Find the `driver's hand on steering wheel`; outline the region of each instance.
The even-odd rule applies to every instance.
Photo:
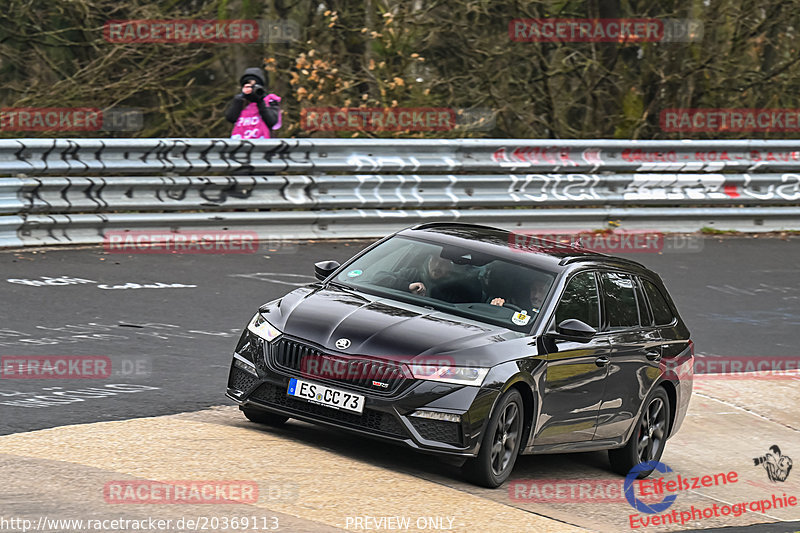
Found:
[[[426,289],[425,285],[421,282],[415,282],[410,284],[408,288],[410,292],[411,292],[418,295],[425,295],[426,291]]]
[[[491,305],[499,306],[503,306],[505,304],[505,300],[502,298],[495,298],[490,301]]]

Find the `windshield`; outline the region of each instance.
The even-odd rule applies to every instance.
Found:
[[[505,260],[464,247],[425,242],[403,237],[393,237],[374,248],[348,266],[334,279],[338,283],[373,294],[394,298],[522,332],[528,332],[534,323],[555,279],[555,274]]]

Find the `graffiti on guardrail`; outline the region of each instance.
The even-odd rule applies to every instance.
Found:
[[[370,207],[408,204],[430,208],[518,203],[551,205],[579,203],[584,206],[643,201],[673,205],[677,202],[756,203],[767,201],[797,201],[800,197],[800,173],[766,174],[676,173],[648,173],[610,175],[575,173],[508,174],[499,176],[433,175],[414,176],[362,174],[355,176],[244,176],[196,177],[188,176],[137,178],[118,177],[34,178],[20,178],[17,196],[19,213],[61,213],[132,209],[147,211],[190,209],[269,209],[305,206],[321,208]],[[355,154],[347,161],[361,171],[389,170],[422,163],[413,156],[371,158]],[[197,231],[170,229],[160,231],[170,239],[179,239],[186,233],[191,242],[199,241],[192,236],[250,235],[249,247],[239,246],[239,253],[246,249],[255,252],[256,232],[207,230]],[[109,230],[102,234],[105,243],[132,245],[131,239],[144,239],[158,230]],[[266,236],[271,241],[281,240],[278,234]],[[175,240],[174,250],[185,249]],[[234,251],[232,245],[216,249]],[[212,237],[216,247],[222,237]]]
[[[794,145],[780,141],[758,144],[751,141],[698,141],[694,142],[650,141],[593,141],[589,144],[573,141],[463,140],[444,140],[350,139],[281,139],[257,141],[226,139],[18,139],[0,141],[0,168],[7,172],[31,174],[65,172],[99,172],[105,175],[118,172],[147,172],[202,173],[208,171],[264,172],[329,171],[347,173],[386,168],[402,172],[459,170],[469,173],[489,170],[534,169],[541,172],[608,171],[659,171],[717,172],[721,169],[762,172],[795,170],[800,168],[800,153]]]
[[[279,140],[266,143],[255,143],[245,140],[219,139],[194,140],[172,139],[151,139],[146,142],[138,142],[130,140],[96,139],[89,141],[66,139],[42,140],[22,140],[0,141],[0,166],[6,169],[15,168],[18,173],[82,172],[94,171],[102,173],[135,171],[178,172],[203,172],[213,170],[236,171],[250,171],[259,167],[268,171],[288,170],[291,165],[307,167],[313,167],[304,154],[299,160],[294,157],[298,147],[298,141]]]
[[[32,139],[0,140],[0,171],[12,177],[0,185],[0,246],[101,242],[107,232],[157,227],[226,231],[238,228],[305,238],[333,235],[340,237],[374,237],[421,221],[450,220],[481,223],[501,219],[540,226],[545,214],[549,224],[580,219],[583,227],[601,229],[611,220],[624,220],[634,226],[664,216],[664,230],[693,231],[725,221],[730,229],[767,231],[795,229],[800,212],[800,151],[792,141],[595,141],[492,139],[316,139],[230,140],[226,139]],[[509,211],[527,205],[533,209]]]

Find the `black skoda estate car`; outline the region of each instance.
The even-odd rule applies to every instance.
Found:
[[[685,417],[692,389],[693,342],[659,276],[638,263],[544,240],[530,246],[528,236],[490,227],[453,223],[430,223],[403,230],[370,246],[342,265],[330,260],[315,264],[316,282],[263,305],[247,325],[235,349],[226,393],[251,421],[277,426],[292,418],[343,429],[430,452],[465,457],[463,471],[474,483],[495,488],[507,479],[518,455],[608,450],[612,470],[624,475],[639,462],[659,460],[667,439],[677,431]]]

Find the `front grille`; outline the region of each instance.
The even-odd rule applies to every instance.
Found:
[[[448,443],[456,445],[462,445],[461,428],[461,423],[422,418],[421,417],[408,417],[414,427],[423,438],[434,441]]]
[[[269,344],[264,340],[252,335],[253,343],[256,348],[254,348],[255,354],[254,361],[257,368],[265,373],[268,370],[266,358],[268,357],[269,349]]]
[[[250,391],[256,384],[259,381],[258,378],[247,372],[237,367],[233,366],[230,373],[229,378],[228,387],[234,389],[245,392]]]
[[[339,422],[349,426],[361,429],[366,429],[391,436],[404,438],[406,436],[402,424],[393,416],[383,412],[365,408],[362,414],[353,413],[335,409],[312,403],[289,396],[284,389],[265,382],[251,395],[251,399],[257,400],[266,404],[309,415],[322,420]]]
[[[300,376],[344,385],[349,388],[359,389],[375,393],[390,393],[396,391],[405,379],[401,367],[395,363],[361,358],[357,356],[350,356],[329,354],[304,343],[284,338],[272,345],[271,356],[274,364],[284,369],[300,373]]]

